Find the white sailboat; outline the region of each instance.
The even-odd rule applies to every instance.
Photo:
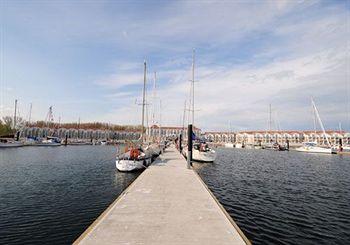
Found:
[[[333,149],[332,148],[326,133],[322,122],[318,111],[313,99],[311,99],[312,106],[315,117],[316,116],[321,128],[322,128],[323,134],[325,136],[327,144],[327,147],[322,147],[318,146],[317,142],[304,142],[302,146],[297,148],[296,147],[296,151],[302,152],[313,153],[321,153],[330,154],[335,153],[337,152]]]
[[[216,158],[216,152],[208,146],[208,144],[204,142],[198,141],[200,142],[194,141],[193,144],[192,155],[192,159],[193,161],[204,162],[213,162]],[[194,110],[195,112],[194,105],[194,82],[195,82],[194,78],[195,58],[195,52],[193,49],[192,64],[192,74],[191,85],[192,99],[190,102],[190,106],[192,106],[192,124],[194,127]]]
[[[116,157],[116,167],[119,171],[128,172],[143,169],[148,166],[151,162],[152,158],[149,147],[144,145],[145,139],[144,130],[145,108],[146,79],[146,60],[144,63],[144,80],[143,89],[142,112],[142,119],[141,134],[139,139],[137,143],[132,143],[125,153],[121,154]]]

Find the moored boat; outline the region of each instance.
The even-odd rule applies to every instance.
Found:
[[[203,142],[199,143],[194,143],[192,155],[192,160],[200,162],[214,162],[216,158],[216,154],[215,150],[211,149],[208,145],[207,143]]]
[[[302,146],[295,149],[299,152],[316,153],[332,154],[336,154],[338,152],[333,148],[332,148],[327,135],[321,119],[319,113],[315,104],[312,98],[311,97],[311,102],[313,110],[314,116],[315,117],[314,120],[315,125],[314,126],[316,131],[316,117],[323,132],[323,134],[325,137],[327,144],[327,146],[325,147],[321,147],[317,145],[317,142],[304,142]]]
[[[133,147],[130,149],[125,153],[118,156],[117,155],[116,164],[116,168],[120,171],[124,172],[128,172],[140,170],[146,168],[151,162],[151,157],[144,152],[141,147]]]
[[[316,142],[304,142],[302,146],[295,149],[295,150],[299,152],[316,153],[334,154],[337,152],[332,148],[328,147],[322,147],[318,146]]]
[[[10,148],[19,147],[23,146],[23,143],[18,141],[16,141],[12,139],[0,139],[0,148]]]

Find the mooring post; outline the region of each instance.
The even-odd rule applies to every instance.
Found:
[[[192,136],[192,124],[189,124],[188,127],[188,146],[187,163],[187,168],[190,169],[192,165],[192,147],[193,149],[192,143],[193,145]]]
[[[179,150],[181,154],[182,152],[182,132],[179,136]]]
[[[68,136],[67,134],[65,137],[64,145],[67,146]]]
[[[289,142],[288,138],[286,142],[287,144],[287,150],[289,150]]]

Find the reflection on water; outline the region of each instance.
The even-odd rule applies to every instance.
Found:
[[[247,236],[255,244],[350,244],[350,157],[337,155],[321,155],[293,152],[277,152],[265,150],[231,149],[217,149],[218,157],[214,164],[194,164],[195,167],[202,178]]]
[[[116,150],[114,146],[63,146],[61,147],[28,147],[0,150],[0,244],[36,243],[49,244],[70,244],[92,223],[140,173],[122,173],[115,170],[115,158]]]

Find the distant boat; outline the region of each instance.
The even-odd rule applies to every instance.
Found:
[[[236,143],[235,146],[235,148],[242,148],[245,146],[241,143]]]
[[[225,143],[224,146],[226,148],[234,148],[234,144],[232,143]]]
[[[43,139],[35,142],[34,146],[61,146],[61,143],[59,138],[57,137],[49,137],[49,136],[45,139]]]
[[[270,150],[281,151],[288,151],[287,147],[283,146],[280,144],[276,142],[275,143],[264,145],[266,146],[262,149]]]
[[[297,148],[296,147],[296,151],[302,152],[315,153],[324,153],[329,154],[336,153],[334,149],[330,148],[326,148],[317,146],[317,142],[304,142],[302,146]]]
[[[336,153],[336,150],[332,148],[329,141],[322,122],[320,117],[316,106],[312,98],[311,101],[312,105],[314,113],[314,114],[317,118],[327,142],[327,146],[325,147],[321,147],[317,145],[317,142],[303,142],[303,145],[300,147],[296,148],[296,151],[302,152],[313,153],[322,153],[329,154]]]
[[[18,141],[16,141],[12,139],[0,139],[0,148],[10,148],[19,147],[23,146],[23,143]]]

